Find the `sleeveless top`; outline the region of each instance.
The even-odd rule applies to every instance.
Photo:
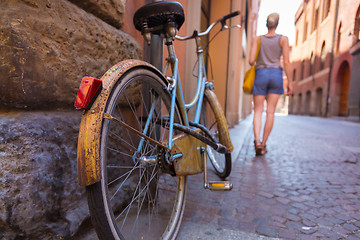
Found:
[[[280,62],[280,58],[282,54],[282,49],[280,43],[280,39],[282,35],[277,35],[273,37],[270,37],[262,36],[261,44],[260,47],[255,67],[256,69],[269,68],[282,68]]]

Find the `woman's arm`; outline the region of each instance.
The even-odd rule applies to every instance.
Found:
[[[289,50],[290,50],[288,37],[284,36],[282,36],[280,40],[280,44],[282,48],[282,52],[284,67],[285,72],[287,77],[288,87],[288,91],[287,93],[288,95],[292,93],[292,81],[290,73],[291,73],[291,64],[289,58]]]
[[[250,65],[254,65],[255,63],[255,58],[257,47],[258,36],[256,37],[252,40],[250,51],[249,62]]]

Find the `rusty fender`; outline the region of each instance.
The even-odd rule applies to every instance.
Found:
[[[230,137],[227,124],[226,121],[222,108],[214,92],[211,90],[207,88],[205,91],[205,96],[208,100],[210,105],[213,110],[214,114],[217,121],[217,126],[219,133],[219,139],[220,143],[227,147],[231,153],[233,150],[233,146]]]
[[[162,74],[153,66],[141,60],[135,60],[126,60],[119,63],[110,68],[101,78],[103,86],[102,90],[90,109],[84,112],[81,120],[79,132],[77,151],[77,165],[78,181],[81,186],[87,186],[95,183],[101,180],[100,157],[100,142],[102,121],[107,101],[112,89],[117,81],[120,79],[123,74],[137,67],[145,67],[157,74],[166,82],[166,81]]]

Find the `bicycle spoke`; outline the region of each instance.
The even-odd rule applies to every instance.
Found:
[[[107,149],[114,152],[121,154],[125,156],[132,157],[133,155],[133,153],[127,154],[129,153],[125,153],[116,149],[108,147]]]
[[[134,201],[135,201],[139,198],[140,198],[141,195],[145,189],[150,183],[151,181],[154,177],[152,177],[148,182],[144,188],[136,195],[134,194],[133,198],[126,208],[120,213],[118,217],[115,218],[118,219],[127,208],[127,215],[126,213],[125,218],[126,218]],[[136,193],[139,188],[139,184],[140,186],[141,181],[139,181],[136,188],[135,193]],[[124,218],[123,224],[121,228],[122,228],[125,222],[125,220]],[[142,180],[143,175],[142,173],[141,178]]]
[[[131,169],[134,167],[132,166],[116,166],[108,165],[107,168],[111,168],[124,169]]]
[[[156,175],[157,174],[151,175],[154,176],[154,177],[150,177],[152,178],[148,181],[147,185],[143,188],[142,193],[145,189],[146,191],[140,205],[138,203],[138,210],[137,212],[136,221],[134,221],[133,229],[131,230],[134,230],[135,226],[135,224],[137,221],[141,210],[144,202],[146,198],[147,195],[149,195],[149,184],[150,184],[152,180]],[[155,168],[154,166],[152,174],[155,170]],[[141,193],[139,193],[139,197],[141,197]],[[148,222],[151,223],[151,221]]]
[[[131,176],[131,173],[137,169],[141,168],[139,167],[141,166],[135,166],[137,167],[133,167],[132,166],[131,171],[129,171],[116,178],[110,182],[108,182],[108,186],[110,186],[112,184],[125,176],[127,176],[127,178],[125,180],[127,179],[130,174]],[[121,189],[122,185],[118,187],[118,190]],[[111,199],[113,198],[115,194],[114,194]]]
[[[125,183],[127,179],[128,179],[132,172],[133,172],[139,167],[135,167],[137,168],[134,168],[130,171],[129,171],[123,175],[118,178],[119,179],[125,176],[126,176],[126,177],[121,184],[117,189],[115,193],[111,196],[110,201],[111,201],[122,188],[122,187]],[[115,182],[115,180],[109,183],[108,182],[108,186],[114,182]]]
[[[132,203],[138,198],[135,193],[136,193],[139,186],[140,181],[138,181],[138,183],[134,192],[134,193],[133,197],[131,201],[127,206],[116,218],[117,221],[119,217],[126,211],[126,213],[124,217],[123,223],[120,229],[121,231],[124,225],[130,210],[132,206]],[[141,177],[140,178],[141,180]]]
[[[130,99],[134,97],[134,95],[131,95],[130,97],[126,94],[125,93],[125,97],[128,103],[128,105],[133,113],[133,114],[135,117],[137,121],[136,122],[138,126],[139,127],[137,128],[142,130],[142,125],[138,119],[139,118],[137,117],[141,117],[141,113],[140,116],[139,115],[137,112],[137,108],[138,108],[135,104],[136,103],[130,102],[129,98]],[[139,104],[142,106],[143,106],[143,104]],[[141,107],[139,108],[141,109],[143,108]],[[144,101],[144,99],[141,100]]]
[[[109,136],[110,141],[111,140],[116,144],[120,146],[124,149],[130,152],[134,152],[136,149],[133,145],[126,141],[122,138],[116,134],[112,133],[113,134]]]
[[[125,140],[123,139],[127,138],[125,139],[130,140],[130,142],[126,142],[128,144],[129,144],[133,149],[134,147],[136,152],[135,144],[134,144],[132,135],[131,135],[129,130],[125,128],[122,128],[126,133],[127,136],[125,137],[125,136],[121,138],[121,136],[120,139],[122,139],[125,143]],[[125,119],[124,118],[121,112],[119,112],[118,118],[121,120]],[[110,121],[109,119],[108,121]]]

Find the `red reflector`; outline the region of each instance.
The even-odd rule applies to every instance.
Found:
[[[85,109],[90,108],[97,95],[99,94],[102,88],[102,81],[93,77],[84,77],[81,82],[77,95],[75,103],[75,108],[80,109]]]

